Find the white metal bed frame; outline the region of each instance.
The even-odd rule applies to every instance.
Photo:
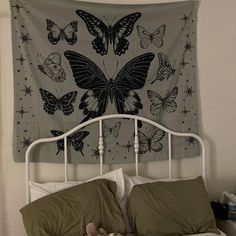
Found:
[[[46,138],[39,139],[33,142],[28,148],[26,152],[25,158],[26,172],[26,200],[28,204],[30,201],[30,188],[29,184],[30,180],[30,155],[33,148],[37,145],[41,143],[51,142],[61,140],[59,139],[64,139],[64,163],[65,167],[64,168],[65,176],[64,181],[67,182],[68,180],[68,162],[67,141],[67,137],[73,133],[81,129],[90,124],[98,122],[99,124],[99,134],[98,147],[100,158],[100,175],[103,175],[103,156],[104,152],[103,137],[103,120],[119,118],[126,118],[134,120],[135,133],[134,140],[135,164],[136,176],[138,176],[138,165],[139,161],[138,160],[139,151],[138,128],[138,121],[142,121],[150,124],[162,130],[168,134],[168,171],[170,180],[172,177],[172,136],[187,137],[192,137],[199,141],[201,147],[202,167],[202,176],[204,180],[206,173],[205,168],[206,164],[205,157],[205,147],[203,141],[201,137],[193,133],[188,133],[176,132],[165,127],[153,121],[143,117],[139,116],[124,114],[110,114],[112,115],[107,115],[95,118],[79,125],[67,132],[62,135],[56,137]]]

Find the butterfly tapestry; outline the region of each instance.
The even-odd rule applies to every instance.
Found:
[[[152,85],[155,81],[160,80],[158,81],[168,80],[171,75],[174,75],[176,70],[173,68],[172,67],[169,61],[169,60],[166,55],[162,53],[158,53],[159,63],[159,67],[157,72],[157,76],[156,77],[151,83]]]
[[[88,91],[82,96],[79,108],[83,110],[85,117],[82,122],[86,121],[86,120],[100,116],[104,114],[107,108],[109,99],[112,105],[114,101],[117,112],[121,114],[131,114],[135,115],[139,113],[139,109],[142,109],[143,105],[139,96],[134,90],[141,89],[145,84],[151,62],[154,58],[154,53],[148,53],[138,56],[131,60],[119,71],[114,80],[111,78],[107,79],[105,75],[97,65],[88,58],[78,53],[71,51],[66,51],[65,56],[69,61],[77,86]]]
[[[175,100],[178,94],[178,87],[174,87],[173,89],[167,92],[165,97],[163,97],[158,93],[154,91],[150,90],[147,91],[148,96],[150,101],[151,101],[150,111],[153,116],[157,115],[162,111],[160,110],[165,110],[166,112],[171,113],[175,111],[177,107],[177,102],[176,104]]]
[[[84,145],[83,141],[89,134],[89,132],[87,131],[78,131],[74,133],[73,134],[68,136],[67,139],[67,145],[73,147],[75,151],[79,151],[84,157],[83,151]],[[57,146],[58,150],[56,154],[57,155],[60,151],[64,151],[64,139],[62,139],[57,141]],[[59,130],[51,130],[51,134],[55,137],[59,136],[64,134],[65,133]]]
[[[64,70],[61,65],[61,56],[59,53],[55,52],[56,53],[52,53],[45,59],[47,60],[42,60],[42,57],[39,53],[38,56],[39,60],[43,62],[38,65],[38,69],[45,75],[49,78],[56,82],[61,82],[62,84],[66,78],[66,74]]]
[[[46,19],[47,29],[47,31],[49,31],[48,35],[48,39],[51,43],[55,45],[56,44],[61,40],[66,40],[69,45],[72,45],[76,43],[77,39],[76,32],[78,32],[78,23],[77,21],[73,21],[68,24],[63,28],[60,28],[56,23],[49,19]]]
[[[58,98],[50,92],[41,88],[39,90],[43,101],[44,101],[43,109],[49,114],[52,115],[54,114],[56,110],[60,110],[64,113],[63,114],[67,116],[73,113],[74,112],[74,108],[73,103],[75,103],[77,94],[79,92],[75,91],[72,91],[64,95],[60,98]]]
[[[165,132],[164,131],[160,129],[155,129],[151,136],[147,134],[147,135],[140,131],[138,131],[139,145],[139,153],[142,154],[143,154],[149,151],[149,152],[153,151],[156,152],[160,152],[163,148],[163,146],[161,142],[160,142],[163,138],[165,136]]]
[[[140,46],[144,49],[146,49],[150,44],[154,44],[157,48],[161,48],[162,47],[164,42],[163,39],[165,33],[166,25],[162,25],[155,30],[155,31],[151,33],[146,30],[143,26],[137,25],[137,28],[138,34],[141,40],[140,42]]]
[[[84,20],[89,32],[96,38],[92,42],[93,47],[98,54],[104,55],[108,53],[109,44],[113,44],[113,49],[115,54],[120,56],[125,53],[129,46],[129,42],[126,38],[132,33],[134,26],[137,20],[141,17],[141,13],[137,12],[128,15],[124,17],[119,20],[113,25],[107,25],[101,20],[89,13],[85,11],[81,10],[77,10],[76,13]]]
[[[107,137],[110,135],[114,136],[116,139],[119,135],[119,132],[121,124],[121,122],[117,122],[111,127],[104,123],[103,128],[104,136]]]

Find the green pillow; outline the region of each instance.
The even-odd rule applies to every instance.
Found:
[[[207,194],[202,177],[199,177],[195,179],[166,182],[158,182],[136,185],[132,190],[129,199],[129,208],[134,229],[137,235],[160,236],[166,235],[170,236],[194,234],[209,232],[216,233],[220,233],[217,229],[214,216],[210,206]]]
[[[125,230],[121,211],[115,197],[116,183],[108,180],[99,179],[69,188],[49,195],[39,199],[27,205],[20,210],[28,236],[79,236],[86,235],[85,229],[88,222],[93,222],[98,227],[103,227],[108,232],[115,232],[124,233]]]

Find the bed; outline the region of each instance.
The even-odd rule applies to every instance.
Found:
[[[203,141],[198,135],[191,133],[181,133],[170,130],[159,124],[143,117],[124,114],[113,114],[92,119],[79,125],[61,136],[50,138],[39,139],[32,143],[27,150],[25,162],[26,168],[26,205],[20,210],[22,215],[26,231],[29,236],[68,235],[66,236],[86,235],[86,226],[89,222],[93,222],[97,227],[102,227],[109,233],[120,233],[123,235],[146,235],[151,236],[157,235],[203,235],[205,236],[226,235],[217,229],[213,213],[210,207],[209,202],[204,184],[206,178],[205,163],[205,149]],[[134,120],[134,150],[135,176],[129,176],[124,173],[122,168],[116,169],[104,174],[103,171],[103,156],[104,152],[103,131],[103,121],[116,118]],[[68,159],[67,140],[68,136],[88,125],[98,122],[99,137],[98,138],[98,147],[100,159],[100,175],[94,178],[84,181],[68,181]],[[138,121],[149,123],[160,130],[165,132],[168,136],[168,178],[164,179],[152,179],[145,177],[139,175],[139,147],[142,143],[138,135]],[[49,142],[54,142],[59,140],[64,140],[64,169],[65,175],[64,182],[59,182],[38,183],[31,181],[30,174],[30,161],[33,155],[33,151],[34,147],[42,143]],[[172,178],[172,136],[193,137],[200,143],[201,150],[202,170],[201,176],[181,180]]]

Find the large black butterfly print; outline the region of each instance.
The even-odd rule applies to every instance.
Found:
[[[87,131],[78,131],[67,137],[67,145],[73,147],[75,151],[79,151],[84,157],[83,150],[84,146],[83,139],[89,135],[89,132]],[[64,139],[62,139],[57,141],[57,146],[58,150],[56,154],[57,155],[60,151],[64,151]],[[65,133],[59,130],[51,130],[51,134],[55,137],[59,136],[64,134]]]
[[[146,153],[147,151],[152,152],[150,151],[159,152],[163,149],[163,146],[161,142],[160,142],[163,138],[165,136],[165,132],[164,131],[160,129],[156,129],[151,136],[147,135],[140,131],[138,131],[139,145],[139,153],[142,154]]]
[[[48,35],[48,39],[52,44],[56,44],[61,40],[66,40],[69,45],[72,45],[76,43],[77,39],[77,37],[75,33],[78,32],[78,21],[73,21],[71,22],[63,28],[60,28],[56,23],[49,19],[46,19],[47,29],[47,31],[49,31]]]
[[[137,29],[139,37],[141,38],[140,45],[143,49],[146,49],[149,45],[153,43],[157,48],[158,48],[162,47],[164,42],[163,39],[165,33],[166,25],[162,25],[155,30],[154,32],[150,33],[143,27],[139,25],[137,25]]]
[[[114,136],[116,139],[119,135],[119,132],[121,124],[121,122],[116,122],[112,127],[108,126],[105,122],[103,126],[104,128],[103,127],[104,136],[107,137],[110,135]]]
[[[48,114],[52,115],[54,114],[56,110],[62,110],[63,114],[67,116],[73,113],[74,112],[74,108],[73,103],[75,102],[78,91],[73,91],[68,93],[64,95],[60,98],[58,98],[50,92],[41,88],[39,90],[43,101],[45,102],[43,108]]]
[[[174,87],[173,89],[167,92],[165,97],[163,97],[158,93],[154,91],[150,90],[147,91],[148,96],[150,100],[152,103],[150,107],[150,111],[153,116],[157,115],[162,111],[160,110],[165,110],[166,112],[171,113],[175,111],[177,107],[177,103],[175,101],[176,98],[178,93],[178,87]]]
[[[45,75],[49,78],[56,82],[58,82],[63,83],[66,78],[66,74],[62,66],[61,65],[61,56],[59,53],[55,52],[56,53],[51,53],[45,60],[38,65],[39,70]],[[38,56],[39,58],[42,62],[42,57],[39,53]]]
[[[154,58],[154,53],[149,53],[143,54],[129,61],[119,72],[114,80],[112,78],[108,79],[97,65],[85,56],[72,51],[66,51],[65,56],[69,61],[77,86],[83,89],[89,90],[82,96],[79,108],[83,109],[85,117],[82,122],[86,121],[86,120],[100,116],[104,114],[107,108],[109,100],[112,104],[114,101],[117,112],[121,114],[131,114],[135,115],[139,113],[139,109],[142,109],[142,105],[141,100],[137,93],[132,90],[140,89],[144,86],[151,62]]]
[[[152,85],[155,81],[160,80],[158,81],[168,80],[171,75],[175,74],[176,69],[175,71],[174,67],[173,69],[166,55],[162,53],[158,53],[159,63],[159,67],[157,73],[156,79],[154,79],[151,83]]]
[[[128,47],[130,42],[125,38],[132,33],[135,24],[137,20],[141,17],[141,13],[136,12],[128,15],[122,18],[118,21],[112,26],[110,25],[108,26],[102,21],[88,12],[81,10],[77,10],[76,13],[84,20],[89,32],[96,38],[92,42],[93,47],[99,54],[103,55],[108,53],[108,48],[109,44],[113,44],[113,49],[115,54],[120,55],[124,54]]]

